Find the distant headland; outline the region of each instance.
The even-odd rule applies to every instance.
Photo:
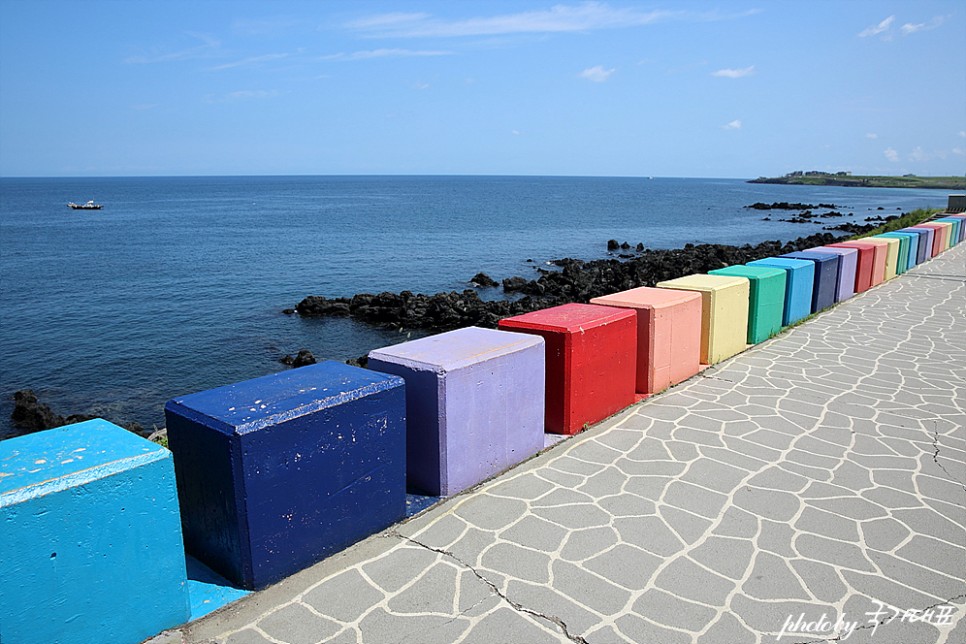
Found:
[[[832,173],[817,171],[796,171],[777,178],[759,177],[748,182],[759,183],[793,185],[841,186],[852,187],[893,188],[925,188],[962,190],[966,189],[966,176],[923,177],[910,174],[899,176],[873,176],[853,175],[848,171]]]

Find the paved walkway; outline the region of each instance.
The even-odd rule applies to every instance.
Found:
[[[776,641],[819,642],[834,640],[836,624],[845,642],[966,643],[966,250],[966,243],[935,259],[594,428],[469,493],[451,499],[308,570],[168,636],[172,641],[240,643],[462,643],[630,642],[731,644]]]

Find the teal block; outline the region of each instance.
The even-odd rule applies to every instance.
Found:
[[[914,267],[918,256],[918,249],[920,236],[916,233],[897,231],[877,235],[880,237],[890,237],[900,239],[900,259],[899,263],[902,267],[902,273]],[[905,251],[905,262],[902,261],[903,257],[903,251]]]
[[[761,266],[736,265],[710,271],[709,275],[721,275],[747,278],[750,283],[749,316],[747,341],[751,344],[757,344],[777,334],[782,329],[785,294],[787,277],[786,271],[780,268],[772,268]]]
[[[956,245],[963,237],[963,219],[960,217],[941,217],[932,221],[951,223],[953,226],[953,230],[950,239],[951,239],[950,246]]]
[[[811,315],[816,262],[810,260],[775,257],[771,257],[746,263],[747,266],[780,268],[786,271],[786,287],[783,318],[784,327],[795,323]]]
[[[189,615],[185,562],[172,456],[168,450],[104,420],[97,419],[0,442],[0,641],[21,644],[89,644],[93,642],[134,643],[186,622]]]

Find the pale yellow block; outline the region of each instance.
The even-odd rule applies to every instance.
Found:
[[[897,270],[899,253],[901,241],[897,238],[876,237],[876,239],[881,239],[889,244],[886,258],[885,275],[885,280],[889,280],[897,276]]]
[[[746,346],[749,309],[750,281],[746,278],[729,276],[697,274],[658,283],[656,287],[701,292],[702,299],[701,363],[713,364],[726,359],[744,350]]]
[[[955,243],[953,239],[954,228],[952,222],[933,221],[928,222],[933,223],[941,225],[947,229],[945,237],[946,243],[943,250],[951,248]]]
[[[886,258],[883,281],[886,281],[896,277],[896,268],[900,243],[898,239],[894,238],[868,237],[857,240],[866,243],[875,244],[886,248]]]

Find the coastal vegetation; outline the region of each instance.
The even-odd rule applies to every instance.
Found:
[[[869,175],[854,175],[847,171],[832,173],[817,171],[795,171],[780,177],[759,177],[748,182],[753,183],[792,185],[840,186],[849,187],[900,188],[940,189],[966,190],[966,176],[951,176],[923,177],[910,174],[899,176]]]

